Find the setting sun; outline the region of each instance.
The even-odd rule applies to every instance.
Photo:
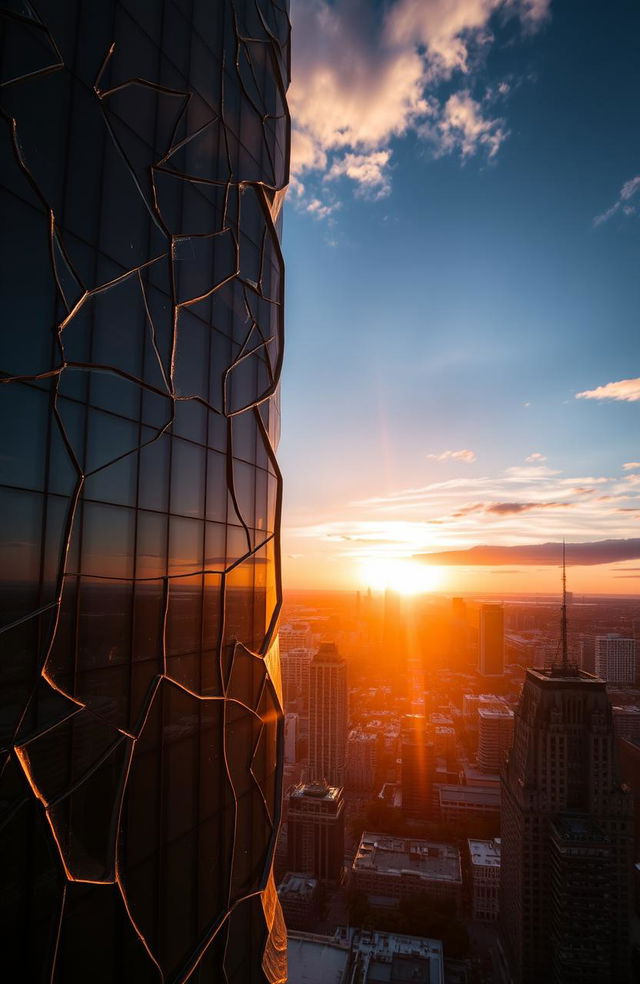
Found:
[[[440,568],[427,565],[411,559],[387,558],[371,558],[362,563],[362,576],[366,586],[376,590],[385,590],[389,589],[404,595],[416,595],[434,590],[442,584],[442,572]]]

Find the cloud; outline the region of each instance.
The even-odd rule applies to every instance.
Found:
[[[441,461],[450,460],[461,461],[467,463],[472,463],[476,461],[476,456],[475,452],[469,449],[462,449],[460,450],[447,450],[439,454],[435,454],[431,453],[426,455],[426,458],[430,460]]]
[[[562,542],[548,542],[540,544],[531,544],[516,546],[494,546],[484,545],[462,550],[456,550],[417,555],[414,559],[419,559],[431,564],[465,566],[534,565],[557,566],[561,563],[562,553]],[[640,558],[640,537],[630,539],[611,539],[592,542],[570,543],[566,545],[566,558],[568,566],[577,565],[589,566],[607,564]]]
[[[539,452],[533,452],[525,458],[525,462],[529,464],[539,462],[543,462],[547,460],[545,455]]]
[[[434,123],[428,122],[418,129],[418,134],[433,144],[436,156],[458,152],[463,160],[475,155],[481,150],[485,150],[489,159],[493,159],[508,135],[504,119],[487,117],[482,103],[474,99],[468,90],[453,94],[447,99],[438,118]]]
[[[574,504],[570,502],[498,502],[485,506],[485,512],[501,515],[515,514],[538,509],[550,509],[571,507]]]
[[[617,201],[604,212],[594,218],[593,223],[596,227],[604,223],[616,214],[621,212],[627,217],[638,214],[638,204],[633,201],[637,193],[640,189],[640,174],[624,183],[621,189]]]
[[[430,143],[437,154],[457,153],[464,159],[480,152],[493,159],[508,134],[505,122],[492,113],[494,99],[505,99],[508,89],[506,82],[477,97],[482,66],[493,40],[494,18],[517,18],[524,34],[538,29],[547,15],[550,0],[410,0],[393,0],[382,6],[366,0],[295,0],[291,8],[295,41],[289,103],[292,115],[292,185],[299,196],[306,193],[305,183],[345,176],[366,196],[380,198],[390,192],[391,142],[412,131]],[[446,97],[441,94],[441,84],[447,83]]]
[[[325,181],[334,180],[341,176],[345,176],[355,181],[359,192],[363,197],[378,198],[386,196],[390,190],[390,175],[389,162],[392,152],[388,150],[381,150],[362,154],[348,153],[340,160],[335,160],[331,167],[324,177]]]
[[[308,213],[312,214],[315,218],[322,219],[328,218],[331,214],[339,208],[339,203],[334,203],[330,204],[324,203],[316,198],[314,198],[306,204],[305,209]]]
[[[631,461],[633,462],[627,462],[622,465],[624,470],[633,470],[640,469],[640,462]]]
[[[640,400],[640,377],[639,377],[607,383],[592,390],[583,391],[576,394],[576,398],[581,399],[591,399],[602,400],[607,399],[619,401],[625,401],[634,402]]]

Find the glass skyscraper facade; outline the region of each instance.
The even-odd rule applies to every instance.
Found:
[[[2,260],[0,519],[3,540],[0,649],[2,749],[0,784],[1,914],[3,967],[17,959],[21,980],[69,982],[272,982],[286,979],[285,934],[270,870],[280,810],[282,716],[276,630],[280,603],[279,541],[281,480],[274,453],[279,429],[278,384],[282,355],[284,269],[279,243],[282,201],[288,178],[290,126],[286,104],[290,32],[286,4],[271,0],[104,0],[93,2],[15,0],[0,11]]]

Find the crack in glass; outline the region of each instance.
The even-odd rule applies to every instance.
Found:
[[[282,366],[284,269],[280,240],[290,149],[290,123],[286,100],[290,69],[288,4],[272,0],[169,0],[161,5],[119,0],[89,6],[58,0],[11,0],[0,5],[0,190],[3,206],[4,327],[0,337],[0,410],[8,424],[0,458],[0,514],[4,546],[0,635],[3,705],[0,720],[0,849],[5,888],[0,902],[7,963],[16,958],[26,980],[132,982],[285,982],[286,934],[272,873],[281,794],[282,702],[277,630],[281,599],[280,558],[281,476],[275,454],[279,433],[279,380]]]

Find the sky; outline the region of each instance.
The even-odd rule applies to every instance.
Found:
[[[282,386],[283,427],[279,456],[284,475],[283,566],[285,588],[407,588],[459,592],[553,592],[559,587],[557,544],[566,537],[570,587],[576,592],[626,594],[640,590],[640,99],[640,6],[631,0],[396,0],[292,0],[292,179],[285,211],[283,244],[287,268],[286,349]]]

